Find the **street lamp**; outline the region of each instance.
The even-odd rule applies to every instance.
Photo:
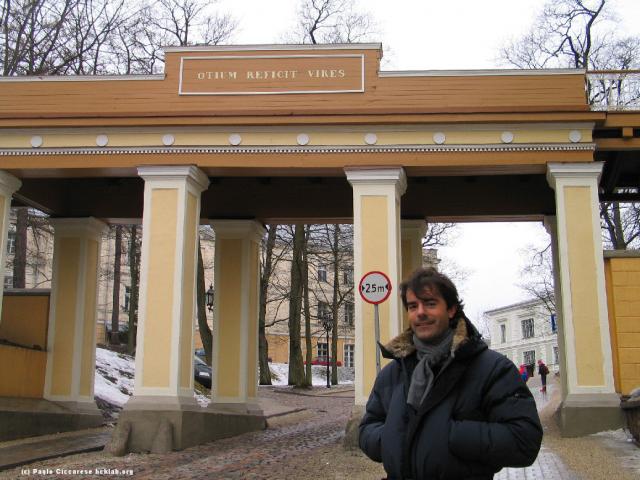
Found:
[[[330,354],[329,343],[329,334],[333,327],[333,319],[328,315],[327,315],[321,319],[321,323],[322,327],[325,331],[326,337],[327,352],[326,363],[326,372],[327,388],[331,388],[329,374],[330,376],[330,357],[329,352]]]
[[[206,303],[207,309],[211,312],[213,311],[214,297],[214,291],[213,286],[211,283],[209,288],[206,292]]]

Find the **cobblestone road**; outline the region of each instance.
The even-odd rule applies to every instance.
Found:
[[[381,466],[369,460],[359,452],[346,452],[340,444],[353,403],[353,392],[332,389],[331,395],[322,395],[328,390],[316,387],[311,394],[297,394],[286,388],[260,387],[260,396],[293,407],[305,407],[306,411],[295,414],[295,418],[283,417],[265,431],[255,432],[163,455],[133,454],[118,458],[111,457],[101,452],[91,453],[44,461],[24,467],[29,473],[20,468],[0,473],[1,478],[99,478],[93,475],[75,474],[72,470],[102,469],[105,473],[100,478],[125,478],[124,475],[108,474],[116,471],[132,473],[134,478],[149,479],[287,479],[382,479],[385,475]],[[571,471],[554,451],[544,446],[534,465],[525,469],[505,469],[496,475],[496,480],[577,480],[592,478]],[[34,474],[34,467],[41,470],[50,469],[50,475]],[[621,478],[618,471],[606,479]],[[619,468],[614,464],[608,472],[616,472]],[[65,473],[57,474],[56,469],[65,469]],[[542,407],[546,400],[537,398]],[[589,461],[583,454],[583,461]]]

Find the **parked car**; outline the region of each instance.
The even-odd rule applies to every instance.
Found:
[[[312,365],[321,365],[325,366],[329,363],[331,365],[334,363],[326,358],[328,357],[323,356],[319,356],[314,358],[311,362]],[[342,362],[338,360],[336,363],[337,366],[342,366]],[[306,364],[306,360],[304,363]]]
[[[194,355],[194,379],[203,386],[207,388],[211,388],[212,380],[212,370],[210,366],[203,360],[197,355]]]
[[[195,349],[195,355],[201,359],[201,360],[206,361],[205,349],[203,348],[199,348]]]

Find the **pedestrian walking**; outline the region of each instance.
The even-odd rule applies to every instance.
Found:
[[[527,364],[521,364],[519,368],[519,373],[522,379],[526,384],[528,380],[528,371],[526,365]]]
[[[538,361],[538,373],[541,378],[541,391],[544,398],[546,398],[547,388],[547,375],[549,374],[549,370],[546,364],[540,358]]]
[[[542,429],[532,394],[522,380],[512,362],[502,355],[489,349],[477,330],[465,315],[455,286],[448,277],[431,268],[416,270],[400,287],[403,305],[408,312],[410,328],[381,348],[383,356],[391,360],[378,375],[368,401],[359,432],[360,447],[373,461],[382,462],[389,479],[492,479],[494,474],[505,466],[522,467],[533,464],[541,445]]]

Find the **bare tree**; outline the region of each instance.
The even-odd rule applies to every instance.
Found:
[[[588,101],[596,109],[623,107],[640,99],[640,88],[628,88],[625,70],[640,68],[640,37],[619,37],[611,23],[616,16],[606,10],[607,0],[549,0],[536,20],[531,30],[521,38],[503,47],[500,56],[505,63],[521,68],[566,67],[605,71],[587,76]],[[617,249],[627,249],[631,245],[636,245],[640,232],[640,225],[637,220],[640,215],[640,203],[621,204],[617,202],[602,202],[600,208],[604,245]]]
[[[119,330],[120,298],[121,266],[122,254],[122,225],[117,225],[114,227],[115,233],[115,249],[113,269],[112,307],[111,324],[111,330],[110,343],[113,345],[120,345]]]
[[[113,74],[156,73],[164,61],[162,47],[172,45],[217,44],[229,40],[238,24],[230,15],[214,11],[211,3],[204,0],[159,0],[136,3],[119,0],[18,0],[3,2],[0,8],[0,71],[4,76],[17,75]]]
[[[518,68],[537,68],[560,67],[587,68],[592,67],[591,55],[594,47],[596,28],[605,18],[604,8],[607,0],[549,0],[545,5],[535,21],[530,31],[521,38],[511,42],[502,48],[500,56],[503,61]]]
[[[216,45],[230,39],[238,24],[230,14],[209,13],[212,2],[201,0],[158,0],[149,8],[145,10],[146,18],[158,33],[158,37],[162,45],[184,46],[197,44]]]
[[[3,75],[40,75],[91,74],[104,73],[109,70],[108,53],[106,46],[109,38],[124,20],[124,0],[20,0],[3,2],[0,8],[0,21],[2,25],[0,53],[1,70]]]
[[[274,250],[276,239],[277,225],[269,225],[267,228],[267,234],[263,244],[263,259],[261,267],[260,284],[259,315],[258,319],[259,329],[259,349],[260,385],[271,385],[271,375],[268,362],[268,342],[266,336],[265,324],[268,293],[268,288],[272,275],[274,264]]]
[[[304,225],[295,225],[294,232],[291,271],[291,286],[289,304],[289,361],[288,384],[298,386],[308,386],[311,379],[307,379],[304,372],[300,340],[300,320],[302,303],[304,274],[303,269],[303,255],[305,231]]]
[[[523,290],[531,297],[540,300],[547,311],[551,314],[556,312],[555,296],[551,244],[548,244],[545,248],[541,249],[537,248],[532,245],[528,246],[523,252],[524,256],[529,259],[521,271],[522,282],[518,286]]]
[[[15,252],[13,262],[13,281],[12,283],[14,288],[26,288],[26,282],[27,250],[27,240],[29,217],[28,207],[18,207],[16,210],[16,225]]]
[[[137,323],[138,319],[139,284],[140,260],[140,240],[139,231],[136,225],[131,225],[129,231],[130,236],[128,254],[129,262],[130,284],[130,294],[128,314],[128,331],[127,348],[129,353],[133,354],[136,349]]]
[[[354,0],[301,0],[299,5],[297,22],[291,34],[285,35],[285,41],[300,42],[309,44],[330,43],[352,43],[369,41],[375,34],[376,26],[372,16],[366,12],[356,11]]]

